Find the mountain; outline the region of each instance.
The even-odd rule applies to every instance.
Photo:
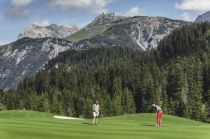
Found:
[[[75,26],[66,27],[68,26],[59,26],[54,24],[49,26],[45,27],[38,26],[33,24],[27,27],[24,32],[19,34],[19,40],[8,45],[0,46],[0,64],[4,65],[0,67],[0,88],[4,88],[15,87],[21,79],[28,75],[32,75],[36,72],[43,68],[43,65],[47,63],[50,59],[56,57],[59,52],[62,52],[71,48],[74,49],[88,49],[93,47],[110,46],[108,47],[122,46],[134,48],[137,48],[141,50],[145,50],[149,48],[156,47],[158,42],[175,29],[185,25],[191,24],[191,23],[182,21],[172,20],[167,18],[161,17],[149,17],[145,16],[129,17],[120,16],[113,13],[106,14],[102,14],[95,18],[95,20],[81,30]]]
[[[157,47],[158,42],[173,31],[173,30],[182,26],[191,24],[190,22],[186,22],[177,20],[172,20],[167,18],[161,17],[149,17],[145,16],[127,17],[116,15],[113,13],[111,14],[103,14],[97,17],[93,22],[88,25],[83,29],[67,37],[67,39],[76,42],[77,47],[87,47],[110,46],[119,46],[136,47],[145,50],[149,48],[153,48]]]
[[[100,34],[105,31],[109,28],[114,25],[119,21],[123,19],[125,19],[125,17],[118,15],[117,15],[114,13],[109,13],[105,14],[103,13],[95,18],[94,21],[93,21],[85,27],[77,32],[67,37],[67,39],[71,41],[76,42],[81,41],[79,40],[89,39],[99,34]]]
[[[16,87],[17,83],[22,80],[25,76],[30,75],[32,75],[44,67],[45,64],[51,59],[57,56],[59,52],[60,52],[64,51],[73,47],[73,46],[72,42],[65,40],[57,38],[38,38],[34,39],[30,38],[22,38],[10,44],[0,47],[0,66],[1,64],[0,71],[0,88],[5,88]]]
[[[48,26],[45,27],[36,25],[37,24],[32,24],[27,27],[26,27],[24,31],[18,35],[18,39],[25,38],[23,37],[36,38],[40,38],[51,37],[64,38],[76,32],[80,29],[78,26],[72,25],[74,26],[60,25],[52,24]]]
[[[199,15],[195,21],[195,23],[208,22],[210,22],[210,11],[207,12],[201,15]]]

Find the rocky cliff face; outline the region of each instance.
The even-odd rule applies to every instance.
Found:
[[[16,87],[16,86],[25,76],[32,75],[41,69],[45,67],[43,66],[51,59],[57,56],[59,52],[62,52],[69,49],[73,48],[72,43],[68,41],[56,38],[45,38],[35,39],[27,38],[23,38],[13,43],[0,47],[0,65],[4,65],[0,67],[0,88],[5,88]]]
[[[18,35],[18,39],[25,38],[23,37],[36,38],[40,38],[51,37],[64,38],[76,32],[80,29],[78,26],[73,26],[59,25],[53,24],[49,26],[44,27],[33,24],[30,25],[26,28],[25,29],[23,32]]]

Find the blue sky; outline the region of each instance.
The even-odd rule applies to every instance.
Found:
[[[167,17],[173,19],[179,19],[183,20],[194,21],[198,15],[210,10],[210,0],[0,0],[0,44],[5,44],[16,40],[19,33],[24,30],[25,27],[32,23],[44,26],[54,23],[57,24],[78,25],[82,27],[92,21],[95,17],[103,12],[115,12],[115,13],[127,16],[141,15],[152,16],[160,16]]]

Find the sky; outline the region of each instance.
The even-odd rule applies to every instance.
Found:
[[[81,27],[83,27],[92,21],[97,16],[102,13],[114,12],[121,15],[128,16],[159,16],[182,20],[191,21],[193,22],[197,17],[197,16],[210,10],[210,0],[0,0],[0,45],[5,44],[12,42],[16,40],[19,33],[23,31],[28,25],[33,23],[42,26],[46,26],[50,24],[69,25],[78,25]]]

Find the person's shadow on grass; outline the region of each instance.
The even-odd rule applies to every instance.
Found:
[[[146,126],[155,126],[155,124],[151,124],[150,124],[147,123],[142,125]]]
[[[91,123],[81,123],[84,125],[94,125]]]

